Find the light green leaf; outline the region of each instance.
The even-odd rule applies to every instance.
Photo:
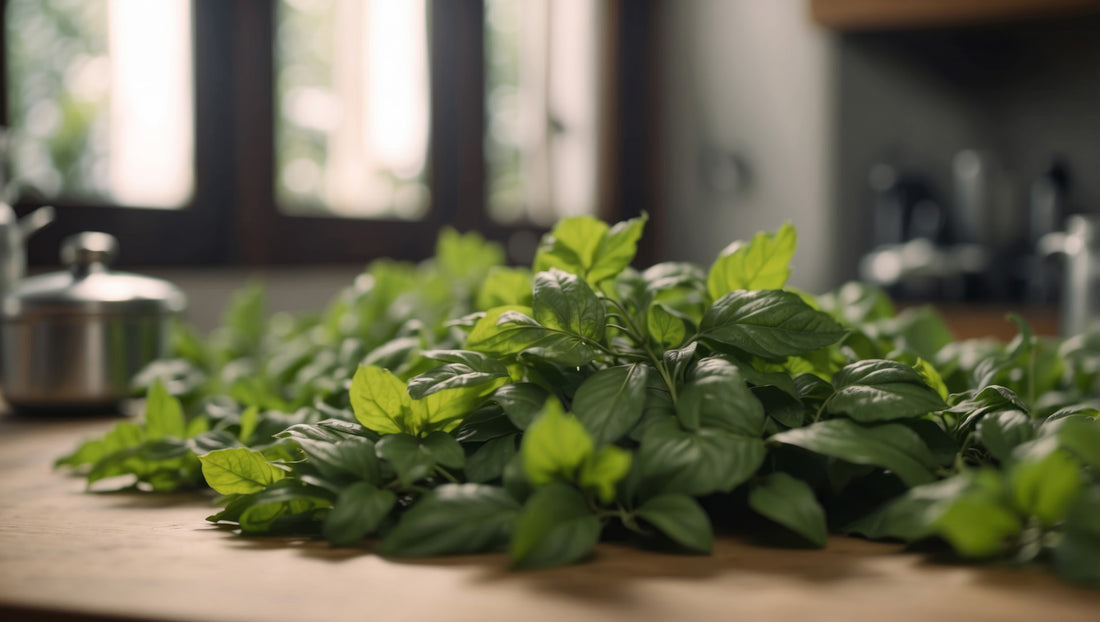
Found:
[[[645,389],[650,368],[640,364],[607,368],[597,372],[586,379],[577,390],[573,403],[573,410],[577,418],[586,428],[597,445],[602,445],[616,441],[630,430],[641,417],[645,404]]]
[[[1082,487],[1082,464],[1075,457],[1063,450],[1055,450],[1038,459],[1022,460],[1013,465],[1009,473],[1009,480],[1014,504],[1017,510],[1036,518],[1044,525],[1050,526],[1064,519],[1070,507],[1076,499]]]
[[[729,348],[766,358],[776,359],[828,346],[838,341],[846,334],[846,330],[825,313],[812,309],[798,296],[789,292],[774,290],[761,290],[757,291],[737,290],[721,296],[705,313],[700,326],[700,337],[707,343],[719,349]]]
[[[827,528],[825,512],[816,499],[812,489],[806,483],[783,472],[776,472],[769,475],[750,491],[748,501],[751,508],[760,514],[792,530],[820,548],[825,546],[827,537]]]
[[[287,473],[268,462],[261,453],[245,448],[230,448],[213,451],[199,457],[202,467],[202,473],[208,485],[222,495],[234,494],[245,494],[257,492],[284,478]]]
[[[158,378],[150,389],[146,402],[145,415],[145,430],[146,438],[153,440],[168,438],[177,438],[182,439],[186,437],[186,426],[183,411],[179,400],[169,394]]]
[[[535,272],[548,270],[555,268],[583,277],[594,264],[597,250],[609,228],[605,223],[591,216],[577,216],[562,219],[542,238],[534,260],[534,268]]]
[[[638,217],[617,223],[604,233],[601,237],[586,275],[586,280],[594,286],[602,281],[616,277],[631,263],[637,253],[637,243],[641,236],[648,218],[648,214],[644,213]]]
[[[486,311],[496,307],[511,305],[531,306],[532,302],[533,276],[530,270],[523,268],[514,268],[495,266],[489,269],[486,279],[481,285],[478,291],[475,306],[478,310]]]
[[[240,430],[238,438],[242,443],[248,443],[255,431],[259,423],[260,417],[260,411],[258,407],[253,406],[245,409],[240,416]]]
[[[478,321],[468,337],[466,348],[498,357],[503,357],[524,353],[534,354],[554,363],[569,367],[579,367],[595,359],[596,352],[586,339],[578,335],[545,327],[529,316],[516,310],[503,307],[488,311],[485,317]]]
[[[392,491],[379,489],[367,482],[358,482],[341,491],[329,514],[325,517],[322,527],[322,533],[327,541],[335,545],[345,545],[355,541],[375,531],[390,512],[395,504],[396,496]]]
[[[398,433],[407,431],[411,414],[411,400],[404,383],[388,370],[377,367],[364,365],[359,367],[353,378],[350,393],[350,401],[357,420],[366,428],[382,434]]]
[[[864,423],[919,417],[934,411],[946,409],[947,405],[935,391],[925,383],[918,372],[911,367],[894,361],[873,359],[851,363],[834,375],[833,384],[836,390],[828,405],[829,413],[843,414]]]
[[[478,553],[502,549],[508,542],[521,507],[504,489],[481,484],[445,484],[428,493],[403,515],[397,526],[384,538],[379,547],[381,554],[399,557],[418,557]]]
[[[570,485],[558,482],[554,482],[540,488],[529,498],[516,522],[510,546],[510,556],[517,567],[529,568],[562,565],[577,561],[593,548],[599,537],[601,525],[582,494]]]
[[[632,459],[630,451],[614,446],[609,446],[602,449],[594,455],[590,455],[582,464],[577,480],[578,485],[587,490],[594,490],[602,502],[609,503],[615,498],[615,487],[618,482],[625,477],[630,470]]]
[[[856,464],[867,464],[891,470],[909,486],[929,483],[935,479],[932,472],[938,465],[935,457],[916,432],[900,424],[883,424],[872,426],[863,426],[846,419],[834,419],[818,422],[806,427],[788,430],[770,437],[768,441],[797,446],[810,451]]]
[[[980,558],[992,556],[1004,550],[1005,540],[1020,533],[1022,526],[1018,517],[1012,510],[993,498],[978,494],[966,494],[948,504],[933,525],[937,532],[942,536],[961,554],[967,557]]]
[[[936,391],[942,400],[946,400],[949,396],[949,392],[941,375],[933,365],[924,359],[918,357],[917,361],[914,368],[918,373],[923,381],[931,388]]]
[[[686,334],[684,321],[670,310],[666,305],[659,303],[654,303],[647,308],[645,315],[647,333],[654,341],[663,348],[676,348],[682,343]]]
[[[676,543],[690,550],[709,554],[713,545],[712,527],[708,516],[701,506],[691,496],[680,494],[664,494],[649,499],[636,509],[636,515],[658,529]]]
[[[574,481],[582,464],[591,456],[594,448],[592,439],[580,421],[575,417],[564,412],[558,400],[548,400],[542,413],[527,430],[521,445],[521,452],[525,473],[529,481],[536,486],[558,480]]]
[[[749,243],[735,242],[725,249],[711,267],[707,277],[707,289],[711,299],[715,300],[734,290],[782,289],[790,275],[790,263],[797,245],[797,234],[793,226],[787,221],[774,233],[758,232]]]

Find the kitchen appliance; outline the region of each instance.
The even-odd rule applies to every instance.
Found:
[[[1065,260],[1061,317],[1061,332],[1065,337],[1092,331],[1100,331],[1100,214],[1077,214],[1066,218],[1066,232],[1056,232],[1045,235],[1040,241],[1040,251],[1043,256],[1062,254]]]
[[[109,265],[118,253],[117,240],[106,233],[85,232],[66,239],[60,253],[67,270],[23,279],[4,297],[2,305],[0,387],[7,402],[18,411],[90,411],[113,412],[121,401],[131,395],[130,384],[132,377],[149,362],[166,354],[171,320],[185,309],[186,297],[177,287],[163,280],[110,270]]]

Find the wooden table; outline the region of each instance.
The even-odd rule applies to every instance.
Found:
[[[0,620],[141,619],[193,621],[488,620],[573,622],[591,620],[892,620],[1100,621],[1100,593],[1069,586],[1040,571],[997,567],[972,567],[936,562],[895,545],[834,537],[825,550],[777,550],[727,538],[718,539],[713,555],[705,557],[662,555],[614,545],[601,545],[592,561],[572,567],[544,571],[510,572],[502,554],[412,561],[383,560],[365,548],[331,549],[322,543],[295,539],[246,539],[203,521],[211,511],[208,498],[201,495],[158,496],[123,493],[85,493],[82,480],[51,471],[51,461],[85,437],[103,432],[112,420],[29,420],[0,415]]]

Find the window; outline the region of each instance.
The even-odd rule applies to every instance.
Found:
[[[24,192],[18,211],[55,201],[60,218],[31,242],[32,262],[54,264],[61,236],[79,230],[107,230],[119,236],[125,264],[189,264],[365,261],[378,256],[414,259],[429,255],[439,225],[478,230],[509,243],[516,260],[525,260],[537,232],[563,214],[596,213],[606,218],[629,217],[648,206],[620,189],[623,178],[645,179],[648,112],[641,99],[650,83],[645,70],[651,3],[566,0],[3,0],[3,122],[37,141],[38,157],[15,151],[15,172],[38,187],[42,196]],[[52,19],[82,47],[66,57],[23,36],[28,26]],[[83,118],[78,140],[58,129],[61,104],[77,97]],[[44,64],[53,72],[51,89],[30,100]],[[69,148],[52,145],[60,137],[70,140]],[[144,25],[128,36],[127,22]]]

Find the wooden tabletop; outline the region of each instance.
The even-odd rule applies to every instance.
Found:
[[[86,493],[82,480],[51,470],[51,462],[86,436],[102,433],[112,420],[29,420],[0,415],[0,620],[47,619],[143,619],[189,621],[488,620],[573,622],[591,620],[892,620],[1097,621],[1100,617],[1100,592],[1068,586],[1040,570],[953,565],[903,551],[903,547],[835,536],[824,551],[777,549],[720,537],[711,556],[678,556],[639,551],[626,546],[601,545],[592,560],[576,566],[543,571],[510,572],[502,554],[412,561],[383,560],[366,548],[332,549],[323,543],[297,539],[247,539],[203,521],[212,509],[205,495],[147,495],[128,493]]]

